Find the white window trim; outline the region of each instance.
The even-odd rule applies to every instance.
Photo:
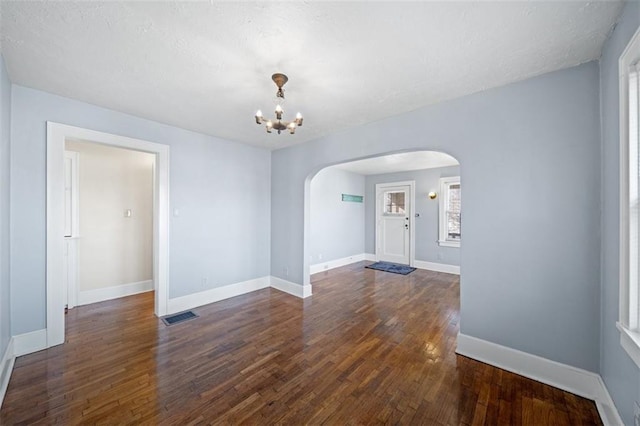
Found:
[[[630,170],[638,170],[637,164],[638,158],[638,143],[637,136],[631,140],[629,108],[630,110],[629,93],[630,68],[640,60],[640,29],[631,40],[622,54],[619,61],[620,163],[620,225],[619,314],[619,320],[616,325],[620,333],[620,344],[636,364],[640,368],[640,318],[638,310],[640,306],[639,291],[638,267],[640,266],[637,236],[637,226],[640,219],[637,207],[630,206],[630,198],[637,198],[630,191],[637,192],[637,184],[630,185],[631,179]],[[633,182],[638,182],[636,176]]]
[[[446,206],[448,205],[449,186],[455,184],[460,184],[460,176],[456,176],[452,177],[440,178],[439,222],[439,234],[438,245],[445,247],[460,247],[461,240],[455,240],[447,238]]]

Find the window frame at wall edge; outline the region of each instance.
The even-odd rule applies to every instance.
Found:
[[[632,212],[630,206],[630,163],[631,159],[630,154],[631,137],[630,126],[630,97],[629,90],[630,84],[631,66],[640,62],[640,29],[637,30],[620,57],[618,65],[619,88],[620,140],[620,199],[619,242],[620,246],[619,291],[619,319],[616,326],[620,333],[620,344],[638,367],[640,367],[640,297],[639,271],[640,261],[638,247],[638,241],[632,248],[631,241],[631,220]],[[640,218],[636,210],[634,227],[640,226]],[[635,165],[636,174],[635,179],[640,178],[640,169]],[[638,139],[635,149],[637,153],[640,148]],[[636,103],[640,109],[640,102]],[[638,161],[637,154],[634,161]],[[640,127],[640,119],[637,125]]]

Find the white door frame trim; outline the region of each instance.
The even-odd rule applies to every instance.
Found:
[[[46,268],[47,348],[64,343],[65,333],[64,304],[62,288],[63,284],[64,216],[64,161],[65,139],[69,138],[156,154],[155,197],[153,229],[153,277],[157,284],[155,295],[155,315],[160,316],[166,315],[168,311],[169,280],[168,276],[169,262],[169,146],[142,140],[51,122],[47,122],[47,152],[46,243]]]
[[[398,182],[394,182],[375,184],[375,200],[374,204],[375,208],[375,251],[376,261],[380,261],[378,249],[378,227],[379,213],[377,196],[379,189],[388,187],[405,186],[410,186],[410,206],[408,214],[409,214],[410,239],[409,248],[409,266],[414,267],[415,265],[415,181],[402,181]]]

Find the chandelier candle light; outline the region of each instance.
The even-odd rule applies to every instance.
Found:
[[[283,130],[288,130],[290,134],[294,134],[297,127],[302,126],[303,122],[303,118],[300,112],[297,113],[295,119],[292,121],[284,121],[282,118],[284,112],[280,104],[284,101],[284,91],[282,88],[288,80],[287,76],[281,73],[276,73],[272,75],[272,79],[278,87],[276,94],[278,101],[275,111],[276,118],[275,120],[265,119],[260,109],[257,111],[255,117],[257,124],[261,124],[266,123],[266,131],[271,134],[273,129],[276,129],[279,135]]]

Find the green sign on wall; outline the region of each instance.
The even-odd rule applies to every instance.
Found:
[[[342,194],[342,201],[349,202],[363,203],[363,196],[358,195]]]

